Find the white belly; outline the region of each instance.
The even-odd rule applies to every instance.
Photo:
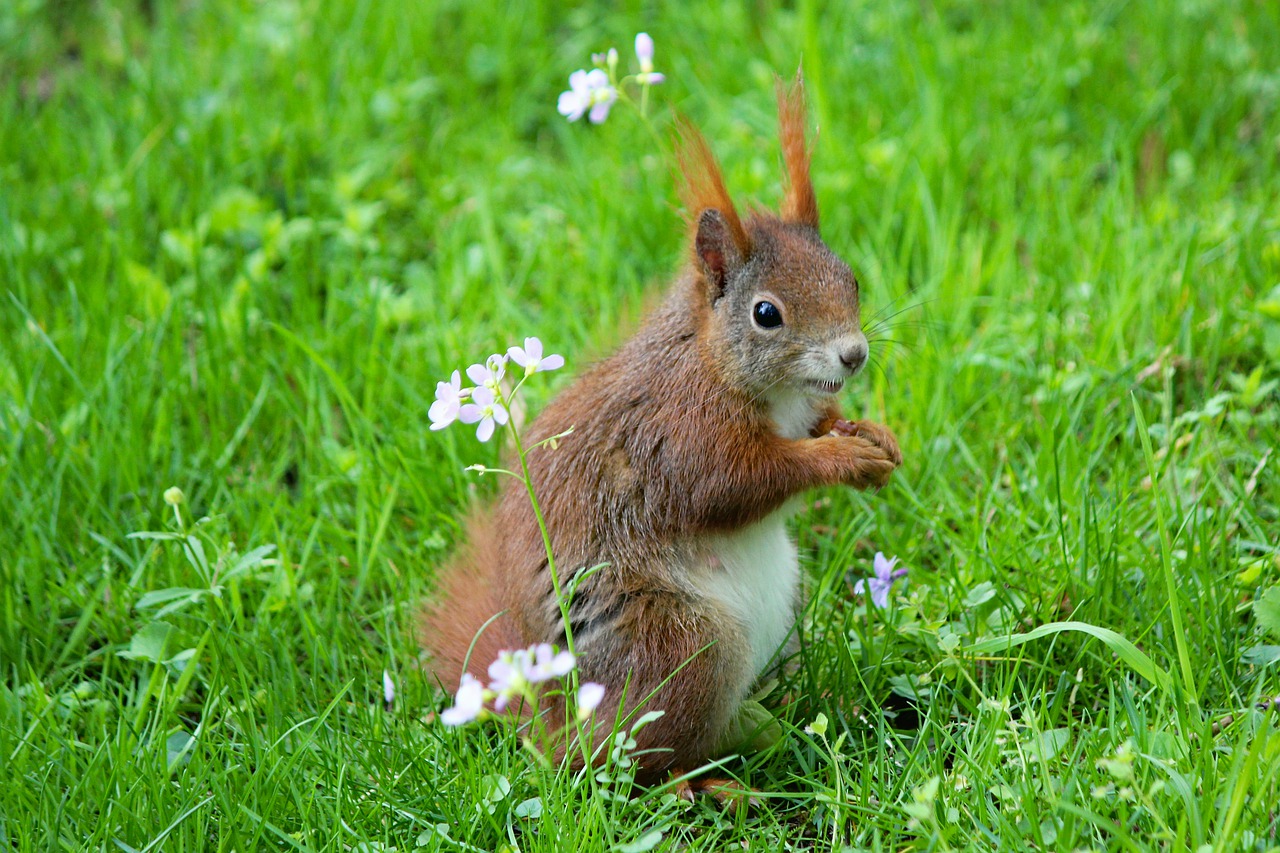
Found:
[[[708,545],[708,564],[693,574],[700,593],[718,603],[727,614],[738,621],[747,639],[753,675],[759,675],[785,640],[796,620],[796,603],[800,574],[797,551],[786,530],[785,521],[792,513],[785,507],[753,525],[731,534],[716,536]]]

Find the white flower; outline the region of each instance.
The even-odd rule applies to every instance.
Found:
[[[576,704],[578,719],[585,720],[599,705],[605,694],[605,689],[603,685],[592,682],[587,682],[582,684],[578,691]]]
[[[455,696],[455,706],[440,713],[440,721],[446,725],[457,726],[474,720],[483,712],[484,692],[483,684],[468,673],[464,673],[461,679],[460,686]]]
[[[555,354],[543,357],[543,345],[537,337],[527,337],[524,342],[524,347],[513,346],[509,349],[507,354],[511,361],[524,368],[526,377],[536,372],[554,370],[563,366],[565,362],[563,356]]]
[[[641,67],[641,73],[634,76],[638,83],[645,86],[658,84],[664,82],[665,78],[664,74],[654,71],[653,59],[654,51],[654,41],[646,32],[637,34],[635,41],[635,51]]]
[[[476,387],[471,394],[472,402],[462,406],[459,412],[459,420],[467,424],[478,423],[477,432],[477,439],[485,443],[491,438],[495,430],[495,425],[505,425],[509,419],[509,413],[502,403],[497,400],[493,390],[488,387]]]
[[[610,108],[617,99],[618,95],[605,71],[597,68],[590,71],[580,70],[573,72],[569,77],[570,89],[560,94],[557,110],[571,121],[576,121],[589,111],[589,120],[596,124],[602,123],[607,117]]]
[[[388,671],[384,669],[383,676],[383,680],[384,700],[387,705],[391,705],[394,701],[396,694],[395,685]]]
[[[466,371],[468,378],[478,386],[486,387],[495,392],[499,390],[500,384],[505,372],[506,355],[494,354],[489,356],[483,364],[472,364]]]
[[[461,388],[461,376],[455,369],[449,382],[437,382],[436,399],[431,406],[428,413],[431,423],[430,430],[441,430],[457,420],[462,402],[469,395],[469,391]]]

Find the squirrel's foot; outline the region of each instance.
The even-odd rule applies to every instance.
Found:
[[[735,813],[740,809],[759,806],[761,802],[756,790],[730,779],[720,778],[681,778],[672,789],[679,798],[693,803],[698,795],[711,795],[724,809]],[[673,771],[673,776],[678,777],[682,775],[680,771]]]

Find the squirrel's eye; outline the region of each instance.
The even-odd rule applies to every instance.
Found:
[[[756,324],[762,328],[769,329],[778,327],[782,325],[783,321],[781,313],[775,305],[767,301],[763,301],[756,303],[753,309],[753,318]]]

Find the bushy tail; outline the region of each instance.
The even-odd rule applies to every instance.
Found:
[[[426,665],[429,676],[447,690],[456,690],[464,671],[484,680],[488,666],[501,650],[522,647],[524,643],[512,619],[503,612],[506,606],[499,574],[502,557],[495,543],[500,540],[492,532],[493,520],[487,515],[479,515],[467,526],[470,536],[439,576],[437,588],[419,617],[418,638],[427,655]]]

